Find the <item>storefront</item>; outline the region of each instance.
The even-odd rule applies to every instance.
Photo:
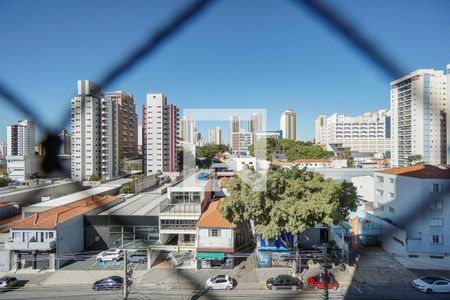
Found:
[[[212,268],[221,269],[230,269],[234,267],[233,263],[233,259],[232,257],[228,257],[224,252],[197,252],[195,256],[195,257],[197,261],[197,268],[200,269],[214,269]]]

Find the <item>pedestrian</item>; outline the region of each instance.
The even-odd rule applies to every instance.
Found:
[[[340,266],[340,270],[341,272],[345,272],[346,268],[346,266],[344,262],[345,261],[341,261]]]

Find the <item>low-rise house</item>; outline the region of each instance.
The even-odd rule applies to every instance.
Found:
[[[326,168],[331,167],[331,163],[330,160],[326,159],[299,159],[292,162],[298,166],[296,167],[303,168]]]
[[[55,269],[73,257],[73,255],[81,252],[84,247],[84,215],[89,215],[96,214],[118,203],[123,200],[114,196],[92,196],[87,198],[63,205],[37,213],[23,219],[12,226],[10,230],[10,240],[5,243],[5,249],[11,250],[11,269],[17,269],[30,267],[34,269]]]

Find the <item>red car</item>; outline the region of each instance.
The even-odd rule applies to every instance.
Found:
[[[308,277],[307,282],[310,288],[323,289],[325,288],[326,275],[323,273],[317,274],[319,275]],[[339,284],[332,273],[328,273],[328,288],[331,289],[337,289],[339,288]]]

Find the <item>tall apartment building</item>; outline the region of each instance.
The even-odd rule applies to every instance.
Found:
[[[189,119],[187,116],[183,116],[180,121],[180,137],[181,141],[191,144],[196,144],[196,133],[194,121]]]
[[[328,117],[322,115],[318,116],[315,122],[316,143],[325,145],[332,144],[342,144],[342,147],[350,148],[350,151],[360,152],[383,153],[388,157],[390,156],[391,146],[391,120],[390,111],[386,109],[382,109],[377,112],[367,112],[355,117],[343,115],[334,114]]]
[[[249,116],[248,127],[248,132],[252,132],[253,133],[262,131],[263,124],[262,115],[258,113],[253,113]]]
[[[296,140],[296,113],[292,110],[290,109],[283,112],[282,112],[280,120],[280,129],[282,132],[282,138],[286,139],[295,140]]]
[[[446,129],[448,76],[442,70],[424,69],[420,69],[391,82],[392,139],[393,140],[392,149],[392,158],[391,162],[393,166],[405,166],[409,164],[409,157],[413,155],[421,155],[425,163],[436,164],[445,163],[447,152],[447,127]]]
[[[208,130],[208,143],[211,144],[219,145],[222,144],[221,129],[220,127],[216,127]]]
[[[133,95],[122,91],[115,91],[105,93],[105,98],[118,104],[118,116],[117,121],[120,126],[118,126],[118,143],[119,159],[134,157],[137,153],[138,135],[138,131],[136,107]]]
[[[61,142],[60,148],[58,154],[61,155],[70,155],[71,153],[71,136],[67,131],[66,129],[63,129],[59,135]]]
[[[16,124],[7,126],[7,156],[31,156],[35,154],[35,122],[28,120],[22,120]]]
[[[143,106],[143,120],[142,124],[143,128],[143,162],[144,174],[149,175],[156,172],[170,172],[178,170],[178,166],[177,151],[178,147],[177,143],[179,116],[179,110],[175,105],[167,104],[167,97],[161,93],[149,93],[147,97],[146,105]]]
[[[5,142],[0,142],[0,158],[3,158],[7,156],[7,143]]]
[[[111,179],[119,175],[118,144],[117,125],[118,112],[117,103],[113,102],[108,99],[102,97],[100,86],[88,80],[79,80],[77,83],[78,91],[78,95],[71,99],[71,179],[80,181],[88,180],[90,176],[94,174],[104,179]]]

